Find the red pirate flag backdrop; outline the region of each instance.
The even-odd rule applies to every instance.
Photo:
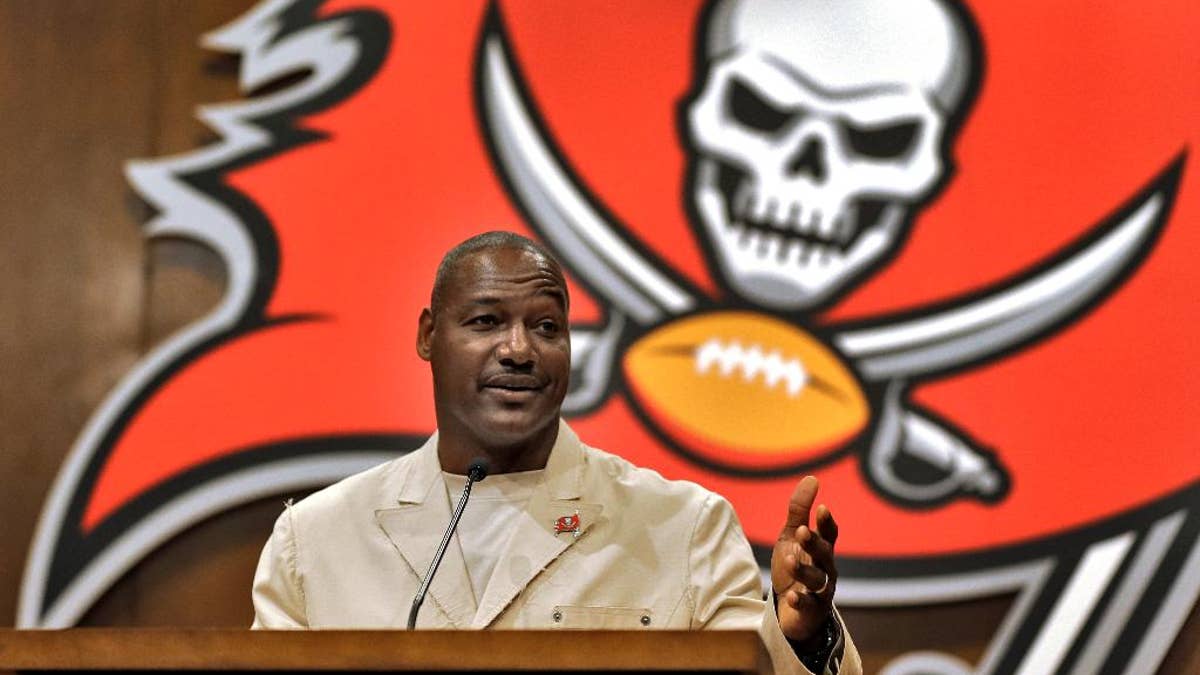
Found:
[[[775,61],[797,58],[793,98],[743,62],[705,49],[717,26],[748,39],[727,49],[771,51],[771,31],[702,3],[331,3],[268,3],[207,39],[212,47],[241,53],[245,80],[285,75],[284,61],[307,77],[253,106],[206,113],[228,143],[226,155],[131,164],[133,186],[162,213],[150,232],[166,232],[214,203],[225,215],[174,231],[214,243],[234,269],[224,309],[230,315],[150,358],[115,391],[77,444],[47,507],[23,590],[23,623],[71,623],[113,578],[156,543],[207,513],[320,476],[330,479],[352,464],[314,465],[337,455],[363,461],[410,448],[434,428],[430,378],[411,343],[439,256],[460,240],[485,229],[509,229],[548,240],[570,270],[576,348],[608,344],[610,354],[588,361],[599,388],[568,415],[582,439],[673,477],[695,480],[729,497],[757,545],[774,540],[783,503],[800,475],[816,473],[842,527],[838,551],[848,566],[848,598],[871,604],[853,581],[964,570],[1039,558],[1058,537],[1086,559],[1089,544],[1196,505],[1200,460],[1194,448],[1196,268],[1198,185],[1188,152],[1198,135],[1200,54],[1193,45],[1200,17],[1187,3],[1134,4],[980,2],[931,10],[951,30],[940,85],[905,89],[926,108],[899,121],[930,125],[930,177],[919,187],[861,177],[864,163],[895,164],[898,177],[919,169],[900,153],[852,156],[856,141],[893,124],[885,102],[845,103],[837,88],[879,65],[841,73],[780,48]],[[748,185],[764,181],[771,151],[794,141],[797,158],[813,143],[804,191],[824,182],[901,214],[880,257],[830,284],[826,295],[789,305],[751,287],[705,227],[704,162]],[[802,398],[827,383],[803,350],[819,352],[850,373],[829,395],[862,398],[864,409],[830,447],[774,445],[766,438],[776,425],[833,425]],[[708,318],[711,362],[640,370],[624,357],[688,317]],[[699,131],[696,121],[718,85],[751,91],[723,113],[764,137],[762,168]],[[906,332],[932,331],[939,344],[977,344],[899,371],[863,344]],[[722,456],[720,408],[746,396],[740,385],[777,392],[737,417],[748,454]],[[659,305],[639,317],[613,289],[640,271],[685,298],[673,306],[648,283],[638,291]],[[906,48],[889,23],[864,2],[860,31],[878,31],[881,51]],[[1159,558],[1182,566],[1197,533],[1189,514]],[[608,279],[588,261],[631,252],[635,267]],[[768,320],[784,326],[780,347],[736,335]],[[696,397],[692,411],[668,409],[653,393],[674,386]],[[1113,549],[1109,582],[1136,552],[1132,539]],[[842,248],[850,252],[870,229],[862,215]],[[250,128],[267,131],[257,144],[228,142]],[[289,39],[310,49],[305,57],[288,56]],[[749,244],[766,251],[769,226]],[[782,114],[774,129],[748,123]],[[730,62],[731,80],[719,85],[716,72]],[[1120,520],[1150,507],[1145,523]],[[1015,326],[1006,338],[987,332],[997,326]],[[254,488],[225,479],[255,476]],[[762,108],[741,119],[738,104]]]

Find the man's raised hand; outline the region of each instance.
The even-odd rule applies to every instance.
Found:
[[[833,549],[838,533],[837,526],[829,509],[823,504],[815,509],[815,531],[809,523],[819,486],[818,479],[809,475],[798,483],[789,500],[787,519],[773,550],[771,566],[771,576],[780,626],[786,636],[795,641],[804,642],[822,637],[819,630],[830,615],[837,579]]]

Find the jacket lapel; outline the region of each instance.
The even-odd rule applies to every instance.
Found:
[[[583,502],[583,483],[586,471],[583,449],[575,435],[564,423],[560,423],[559,434],[547,464],[544,480],[535,490],[525,511],[514,528],[480,601],[472,624],[473,628],[487,628],[531,581],[589,530],[601,515],[603,505]],[[569,518],[578,515],[577,531],[555,531],[560,518],[569,519],[563,524],[570,525]]]
[[[451,516],[451,506],[446,496],[437,453],[437,434],[417,451],[407,474],[400,479],[398,506],[376,510],[376,522],[415,574],[412,586],[414,595],[435,554]],[[459,544],[456,537],[450,543],[431,585],[418,621],[418,627],[444,626],[446,621],[455,628],[468,628],[476,612],[476,603]],[[432,622],[429,610],[431,603],[445,615],[445,622]]]

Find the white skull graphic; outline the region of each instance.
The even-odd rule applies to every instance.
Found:
[[[957,16],[932,0],[727,0],[714,7],[705,26],[707,63],[702,89],[685,111],[693,161],[692,198],[719,268],[732,289],[751,301],[780,310],[804,309],[825,302],[897,245],[914,204],[928,196],[946,170],[941,155],[948,120],[962,100],[969,79],[968,40]]]

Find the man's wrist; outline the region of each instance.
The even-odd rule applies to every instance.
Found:
[[[840,639],[842,629],[831,608],[825,620],[816,630],[813,634],[802,640],[796,640],[784,634],[785,639],[797,657],[806,668],[814,673],[823,673]],[[772,599],[778,614],[779,596],[772,590]]]
[[[838,642],[840,634],[840,627],[834,615],[831,611],[823,623],[812,636],[803,641],[797,641],[787,638],[789,644],[800,661],[809,671],[819,674],[824,672]]]

